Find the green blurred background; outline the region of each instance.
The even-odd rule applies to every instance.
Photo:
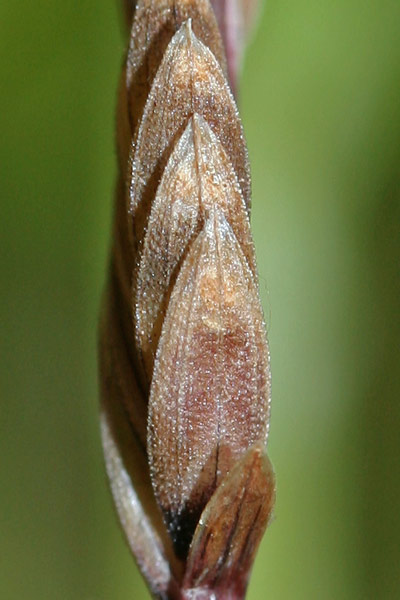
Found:
[[[251,156],[254,185],[252,220],[261,276],[261,292],[269,328],[273,374],[273,412],[269,450],[279,479],[275,519],[263,541],[249,589],[248,599],[400,599],[400,407],[400,310],[400,2],[387,0],[269,0],[247,53],[241,85],[241,110]],[[1,253],[1,393],[0,598],[6,600],[140,600],[148,597],[117,526],[103,470],[97,415],[96,346],[97,315],[107,260],[115,172],[114,117],[116,89],[124,43],[118,6],[112,0],[65,2],[15,0],[0,3],[1,88],[0,105]]]

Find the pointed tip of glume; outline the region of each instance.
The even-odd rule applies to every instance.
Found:
[[[192,42],[195,36],[193,32],[192,22],[192,18],[188,18],[181,26],[178,32],[179,35],[180,33],[180,37],[186,38]]]

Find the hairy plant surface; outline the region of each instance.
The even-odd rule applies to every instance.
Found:
[[[232,22],[232,13],[249,5],[214,1],[217,19],[208,0],[139,0],[136,7],[126,1],[126,13],[132,21],[129,46],[120,84],[117,121],[119,169],[110,274],[101,319],[100,368],[102,399],[101,422],[106,466],[118,514],[131,549],[154,597],[169,599],[201,599],[239,600],[244,597],[254,557],[274,504],[274,475],[266,454],[271,395],[269,353],[259,296],[254,247],[250,230],[251,183],[246,143],[231,87],[236,76],[241,37]]]

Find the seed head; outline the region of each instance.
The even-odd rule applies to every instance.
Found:
[[[273,471],[266,454],[271,392],[269,352],[259,295],[255,253],[250,228],[251,185],[247,149],[237,108],[227,78],[226,60],[216,18],[208,0],[139,0],[134,12],[126,2],[132,32],[120,86],[117,123],[119,169],[110,274],[102,311],[100,348],[101,424],[106,466],[117,511],[127,540],[153,596],[167,600],[242,600],[255,554],[271,514],[275,492]],[[233,64],[228,52],[228,69]]]

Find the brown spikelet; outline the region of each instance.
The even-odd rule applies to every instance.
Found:
[[[174,148],[163,173],[151,210],[146,232],[136,284],[136,343],[143,360],[148,381],[151,377],[155,354],[171,286],[181,261],[194,237],[200,230],[213,207],[218,206],[230,224],[252,272],[256,279],[255,255],[245,203],[232,166],[222,145],[202,116],[194,114]]]
[[[247,206],[250,202],[250,178],[247,149],[245,144],[242,127],[234,100],[220,66],[211,52],[194,34],[189,20],[182,26],[169,43],[154,80],[145,107],[135,143],[130,172],[130,211],[132,218],[136,248],[140,245],[148,216],[149,206],[153,198],[169,156],[177,140],[182,133],[190,116],[195,113],[204,117],[228,154],[236,174]]]
[[[263,530],[269,521],[275,498],[274,474],[272,467],[261,443],[257,443],[251,447],[235,465],[230,473],[226,476],[201,515],[190,548],[183,585],[185,598],[209,598],[213,592],[216,598],[243,598],[246,590],[250,570],[260,540],[259,531]]]
[[[136,5],[132,24],[127,58],[122,73],[120,87],[118,116],[120,125],[118,138],[120,142],[120,153],[124,163],[128,155],[129,147],[140,119],[155,75],[168,45],[172,37],[184,22],[192,17],[193,29],[196,35],[212,51],[225,73],[226,63],[222,40],[219,31],[214,13],[208,0],[138,0]],[[128,20],[131,12],[128,10]]]
[[[106,467],[117,512],[131,550],[154,598],[169,600],[243,600],[256,550],[272,512],[275,490],[273,471],[266,454],[270,409],[270,376],[269,351],[258,291],[258,279],[249,219],[251,187],[247,150],[237,109],[228,81],[224,48],[210,0],[124,0],[126,17],[130,22],[130,41],[119,89],[117,125],[119,171],[109,280],[104,298],[100,334],[101,428]],[[237,35],[229,26],[232,5],[242,0],[213,0],[226,44]],[[228,43],[228,66],[233,82],[236,73]]]
[[[221,66],[225,70],[225,56],[221,38],[213,11],[208,0],[182,0],[178,2],[171,0],[139,0],[136,9],[132,27],[126,66],[126,80],[129,98],[130,116],[135,124],[141,116],[149,91],[149,86],[152,82],[168,45],[172,37],[184,22],[191,18],[195,35],[210,49]]]
[[[131,304],[130,291],[135,260],[132,248],[132,238],[126,213],[126,178],[128,167],[128,158],[134,143],[135,135],[153,80],[166,48],[174,34],[187,19],[192,17],[194,30],[197,36],[211,49],[224,72],[226,71],[225,53],[213,10],[208,0],[137,0],[125,0],[125,13],[130,31],[130,38],[126,61],[124,63],[119,88],[117,116],[117,143],[120,171],[116,194],[116,205],[113,244],[113,268],[121,290],[121,307],[122,317],[126,324],[131,318]],[[128,336],[132,360],[136,363],[136,357],[130,332],[126,326],[125,331]]]
[[[261,311],[251,272],[233,231],[224,216],[215,207],[180,270],[169,304],[158,349],[150,395],[148,452],[152,479],[157,499],[167,517],[174,543],[179,545],[179,552],[186,551],[201,512],[222,478],[246,449],[257,441],[266,442],[269,395],[269,377],[268,354]],[[186,523],[186,540],[182,534],[183,519]]]

